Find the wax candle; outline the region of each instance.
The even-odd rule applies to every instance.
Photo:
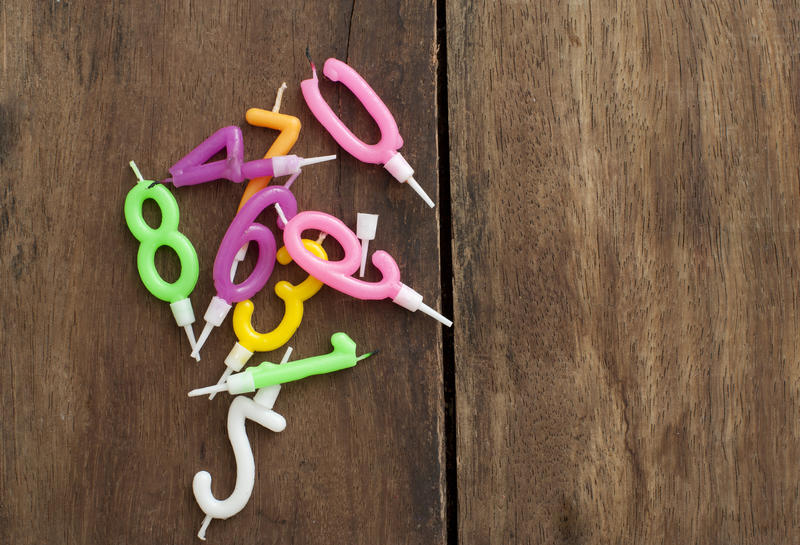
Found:
[[[340,220],[330,215],[316,211],[306,211],[296,215],[284,228],[284,244],[295,262],[307,272],[330,287],[359,299],[374,300],[389,298],[395,303],[413,312],[418,309],[450,328],[453,322],[422,302],[423,296],[401,282],[399,269],[393,258],[384,251],[376,251],[372,257],[372,263],[378,268],[382,275],[380,282],[367,282],[353,278],[352,274],[359,269],[361,251],[358,237]],[[343,259],[338,261],[325,261],[306,251],[301,241],[301,236],[304,231],[309,229],[324,232],[336,239],[344,250],[345,255]]]
[[[299,380],[313,375],[329,373],[355,366],[360,361],[376,353],[372,352],[356,357],[356,344],[347,334],[340,332],[332,335],[331,340],[333,350],[327,354],[308,358],[281,365],[265,362],[254,368],[249,368],[242,372],[231,375],[225,383],[189,391],[189,397],[199,396],[216,392],[227,391],[231,394],[237,394],[251,392],[258,388]]]
[[[206,531],[212,519],[227,519],[241,511],[246,505],[251,496],[255,481],[255,462],[245,427],[245,421],[249,419],[275,432],[284,431],[286,424],[286,420],[272,409],[280,389],[280,384],[260,389],[252,399],[242,396],[237,396],[229,407],[227,423],[228,436],[234,453],[236,465],[236,479],[234,489],[228,498],[221,500],[216,499],[211,490],[211,476],[206,470],[196,473],[193,480],[193,490],[196,501],[206,516],[197,535],[201,540],[205,540]],[[291,352],[289,347],[281,363],[286,363]]]
[[[270,158],[244,162],[243,155],[243,136],[238,126],[228,126],[218,130],[169,169],[172,178],[163,179],[164,183],[170,182],[176,186],[195,185],[225,178],[238,184],[247,179],[266,176],[282,176],[297,173],[304,166],[335,159],[335,155],[306,159],[294,155],[278,156]],[[226,158],[218,161],[208,162],[210,158],[222,150],[226,150]]]
[[[317,293],[324,284],[315,278],[309,276],[298,285],[294,285],[286,281],[277,282],[274,289],[277,296],[284,301],[284,315],[280,322],[271,332],[259,333],[252,324],[254,305],[250,299],[237,303],[232,318],[234,330],[238,340],[224,361],[226,369],[217,384],[222,384],[231,373],[240,371],[256,351],[266,352],[275,350],[289,341],[300,325],[304,314],[304,302]],[[304,239],[303,243],[306,249],[322,259],[327,259],[327,254],[319,242]],[[277,262],[286,266],[293,260],[284,246],[277,253]],[[215,394],[211,394],[211,400]]]
[[[247,122],[251,125],[279,130],[279,134],[264,156],[265,159],[281,156],[288,155],[298,138],[301,127],[300,120],[293,116],[251,107],[245,114]],[[268,185],[272,176],[261,176],[250,180],[240,201],[239,208],[243,206],[251,196]]]
[[[161,185],[152,185],[152,180],[144,180],[135,163],[130,161],[130,165],[138,180],[137,184],[127,194],[124,205],[124,215],[129,229],[136,239],[141,242],[137,255],[137,266],[141,280],[149,292],[159,299],[169,303],[178,326],[183,328],[191,346],[194,350],[195,340],[192,325],[195,318],[189,295],[193,290],[199,277],[199,266],[197,254],[190,240],[178,231],[179,217],[179,210],[177,202],[167,188]],[[180,274],[178,279],[171,283],[166,281],[160,276],[154,261],[156,252],[160,246],[170,247],[177,255],[180,262]],[[161,224],[155,230],[149,226],[143,216],[143,202],[150,199],[158,205],[161,215]]]
[[[250,199],[235,217],[224,236],[214,262],[213,276],[216,292],[204,316],[205,322],[204,329],[197,341],[193,354],[198,354],[213,328],[220,326],[234,303],[248,299],[263,288],[272,272],[276,255],[276,243],[272,232],[265,226],[255,221],[259,214],[269,206],[278,205],[286,218],[291,219],[297,212],[296,200],[289,189],[280,186],[265,188]],[[234,284],[230,276],[230,271],[237,252],[244,244],[252,241],[256,242],[259,249],[256,265],[249,276],[239,284]],[[279,228],[283,228],[285,221],[279,218],[277,222]]]
[[[353,68],[343,62],[330,57],[324,64],[323,73],[330,80],[336,82],[341,81],[359,100],[377,124],[381,133],[381,139],[375,144],[366,144],[352,133],[330,107],[321,95],[315,66],[312,61],[312,78],[302,81],[301,88],[304,98],[311,112],[342,148],[362,162],[382,165],[397,181],[408,184],[430,207],[434,207],[434,203],[413,177],[414,170],[397,150],[404,145],[395,120],[390,111],[371,87]]]

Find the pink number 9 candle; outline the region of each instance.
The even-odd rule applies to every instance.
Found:
[[[261,190],[248,200],[235,217],[224,236],[215,259],[213,273],[214,283],[217,294],[212,298],[204,317],[206,323],[192,353],[193,357],[197,357],[212,329],[221,325],[234,303],[249,299],[262,289],[268,280],[274,267],[276,255],[276,241],[271,231],[263,225],[254,221],[263,210],[272,205],[280,208],[280,213],[289,219],[297,215],[297,206],[295,198],[289,189],[277,185]],[[250,242],[257,242],[259,252],[256,264],[250,275],[239,284],[234,284],[230,272],[237,253],[243,245]],[[279,228],[283,228],[283,221],[279,218],[277,223]]]
[[[339,219],[319,211],[306,211],[298,214],[289,221],[284,230],[284,245],[295,262],[313,277],[336,290],[357,298],[367,300],[377,300],[389,298],[395,303],[411,311],[420,310],[448,327],[452,325],[451,321],[423,303],[421,295],[401,282],[399,269],[393,258],[384,251],[378,251],[373,254],[372,261],[384,277],[378,282],[368,282],[357,279],[352,276],[360,268],[361,254],[361,245],[356,235]],[[338,261],[326,261],[314,255],[306,249],[302,241],[302,233],[306,230],[318,230],[336,239],[344,250],[344,258]]]
[[[397,150],[404,144],[396,122],[390,111],[371,87],[355,70],[345,63],[330,57],[324,64],[323,73],[330,80],[344,84],[357,98],[376,122],[381,132],[381,137],[378,143],[370,145],[357,138],[345,125],[325,101],[320,92],[315,66],[312,61],[312,78],[301,82],[301,89],[306,102],[313,115],[325,128],[340,146],[362,162],[382,165],[399,182],[408,184],[431,207],[435,207],[433,202],[413,177],[414,170]]]

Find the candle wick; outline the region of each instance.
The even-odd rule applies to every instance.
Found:
[[[280,109],[284,92],[286,90],[287,86],[286,82],[283,82],[277,92],[276,100],[272,109],[272,112],[278,113]]]
[[[134,172],[137,178],[140,182],[144,180],[137,166],[133,160],[132,159],[129,163],[130,166]]]
[[[310,49],[308,45],[307,45],[306,49],[305,54],[311,66],[312,70],[314,72],[314,76],[316,79],[316,70],[315,65],[311,57],[310,53]]]
[[[371,352],[368,353],[358,357],[356,359],[357,362],[365,359],[371,356],[378,354],[380,351],[380,349],[376,349]]]
[[[278,215],[284,224],[285,225],[287,224],[289,220],[288,220],[283,211],[279,203],[275,203],[275,208],[278,214]]]
[[[289,179],[285,182],[284,187],[288,189],[289,189],[301,172],[301,170],[298,170],[298,171],[291,175]]]

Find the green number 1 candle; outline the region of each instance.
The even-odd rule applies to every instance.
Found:
[[[249,368],[243,372],[230,375],[226,382],[212,386],[193,390],[187,394],[191,397],[226,391],[232,394],[248,393],[264,387],[298,380],[314,375],[333,372],[355,366],[360,361],[376,353],[375,351],[360,356],[356,356],[356,343],[346,334],[341,331],[332,335],[330,340],[333,350],[329,353],[279,365],[269,362],[264,362],[258,366]]]
[[[140,243],[137,258],[137,268],[142,281],[148,291],[157,298],[169,303],[177,324],[184,329],[193,351],[196,344],[192,327],[195,317],[189,296],[196,284],[199,274],[199,266],[197,254],[190,240],[178,231],[179,211],[177,201],[167,188],[160,184],[152,185],[152,180],[144,180],[135,163],[131,160],[130,165],[138,179],[137,184],[128,192],[124,206],[124,214],[129,230]],[[155,264],[155,255],[158,249],[163,246],[171,248],[178,256],[181,269],[179,277],[176,281],[171,283],[164,280],[159,273]],[[161,223],[155,230],[149,226],[143,216],[143,204],[148,198],[156,202],[161,214]]]

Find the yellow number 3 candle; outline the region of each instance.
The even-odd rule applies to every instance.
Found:
[[[278,282],[275,287],[275,294],[284,301],[285,310],[283,318],[276,328],[267,333],[260,333],[252,326],[252,317],[254,310],[254,305],[251,300],[242,301],[236,305],[233,316],[233,328],[238,340],[224,361],[227,368],[217,384],[223,383],[231,373],[240,371],[256,351],[267,352],[275,350],[286,344],[299,327],[303,317],[304,308],[303,303],[318,292],[324,284],[315,278],[309,276],[297,286],[285,281]],[[327,260],[327,254],[319,242],[303,239],[304,248],[320,259]],[[282,265],[288,265],[292,260],[284,246],[277,253],[277,261]]]

